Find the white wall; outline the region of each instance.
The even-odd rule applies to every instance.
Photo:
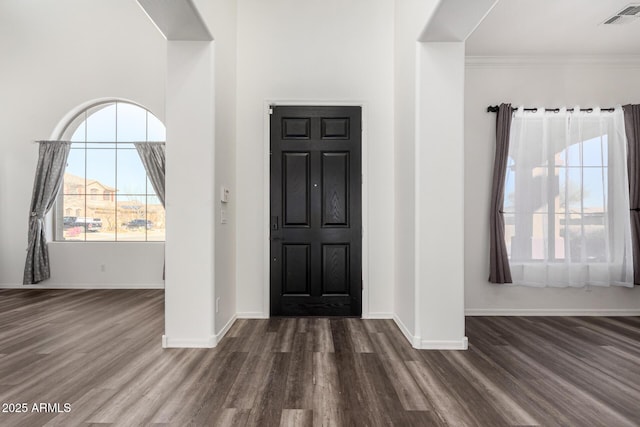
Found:
[[[465,132],[465,305],[468,314],[515,314],[538,313],[577,314],[622,313],[632,310],[640,311],[640,288],[590,288],[574,289],[534,288],[488,284],[489,268],[489,222],[488,218],[491,180],[495,142],[495,114],[487,113],[486,106],[507,102],[517,105],[552,107],[561,106],[612,106],[620,104],[640,102],[640,62],[635,61],[635,65],[608,65],[593,58],[562,63],[558,60],[512,59],[499,60],[490,58],[469,62],[466,69]]]
[[[230,1],[201,2],[198,10],[215,41],[201,41],[173,40],[169,33],[167,57],[167,238],[166,246],[167,264],[165,295],[165,333],[162,344],[166,347],[213,347],[233,323],[236,314],[235,287],[235,222],[233,204],[235,176],[235,117],[236,13],[235,3]],[[221,203],[220,190],[223,186],[232,192],[229,203]],[[170,7],[156,11],[159,19],[174,18]],[[223,209],[227,222],[221,222]],[[175,25],[186,25],[178,21]]]
[[[135,242],[112,243],[98,242],[76,243],[49,242],[51,271],[51,279],[31,287],[75,287],[98,288],[133,288],[144,287],[159,288],[164,286],[163,276],[164,242],[139,243]]]
[[[195,41],[168,41],[167,70],[166,217],[167,230],[166,241],[165,329],[164,347],[210,347],[215,345],[214,320],[214,265],[215,255],[214,226],[216,195],[212,190],[215,174],[214,97],[214,64],[215,50],[213,42]]]
[[[420,348],[466,349],[467,343],[464,333],[464,275],[463,266],[464,246],[463,217],[464,155],[463,119],[464,107],[464,42],[429,43],[420,44],[418,59],[418,124],[415,154],[416,185],[415,192],[416,214],[416,285],[419,304],[417,336]]]
[[[214,75],[215,105],[215,181],[211,191],[214,197],[215,273],[215,298],[219,299],[218,310],[215,314],[215,334],[222,335],[231,324],[236,314],[236,248],[235,244],[236,230],[235,210],[236,200],[235,174],[236,104],[236,38],[237,28],[236,21],[237,5],[235,0],[197,1],[198,9],[214,37],[215,54]],[[229,202],[224,204],[220,200],[220,189],[223,185],[230,190]],[[226,211],[227,224],[221,224],[221,209]]]
[[[37,158],[37,146],[29,141],[49,138],[61,119],[69,112],[87,101],[103,98],[120,98],[134,101],[150,109],[155,115],[164,121],[165,42],[135,2],[128,0],[63,0],[55,2],[45,2],[34,0],[5,0],[0,3],[0,113],[0,149],[0,256],[0,287],[21,285],[25,255],[28,212]],[[42,286],[162,286],[162,245],[139,243],[113,244],[50,244],[53,279]],[[100,264],[106,264],[105,273],[100,272]]]
[[[264,101],[335,102],[366,103],[368,170],[368,238],[369,272],[363,296],[370,316],[391,316],[393,309],[394,257],[394,237],[393,60],[393,26],[394,4],[392,0],[339,0],[305,1],[303,8],[299,0],[238,0],[237,123],[236,174],[238,314],[248,316],[268,316],[265,293],[268,289],[268,278],[265,274],[265,242],[267,238],[264,176],[265,148]]]
[[[415,162],[417,66],[416,60],[419,46],[417,40],[427,19],[428,12],[433,6],[417,0],[395,1],[394,20],[394,137],[395,221],[395,254],[394,313],[396,321],[411,341],[416,332],[415,254]]]

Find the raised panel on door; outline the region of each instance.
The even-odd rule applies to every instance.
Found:
[[[309,118],[303,117],[301,118],[282,118],[281,122],[282,128],[282,139],[286,140],[289,139],[310,139],[310,133],[311,119]]]
[[[309,184],[310,153],[300,152],[284,152],[283,157],[283,208],[284,214],[283,227],[298,226],[310,226],[310,191]]]
[[[345,227],[349,226],[349,152],[322,152],[322,186],[323,190],[322,205],[322,227]]]
[[[282,295],[293,294],[310,294],[310,260],[311,250],[310,245],[304,244],[286,244],[282,246],[283,248],[282,258],[283,268],[283,286]]]
[[[343,118],[323,118],[321,121],[321,137],[324,139],[349,139],[350,135],[350,119],[347,117]]]
[[[323,295],[332,294],[349,294],[350,271],[349,252],[350,247],[349,244],[324,244],[322,247],[322,291]]]

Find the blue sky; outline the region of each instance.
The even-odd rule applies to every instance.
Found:
[[[118,103],[102,107],[90,112],[86,121],[82,121],[72,134],[71,141],[87,142],[86,147],[96,149],[86,150],[72,147],[67,164],[66,172],[85,178],[85,167],[89,172],[86,178],[90,180],[97,180],[104,184],[118,189],[118,194],[146,194],[148,185],[148,193],[154,193],[151,185],[148,181],[142,164],[133,144],[126,144],[127,141],[165,141],[165,127],[156,117],[139,107],[130,104]],[[116,144],[90,144],[97,141],[101,142],[118,141],[119,148],[116,153]],[[84,144],[75,146],[84,147]]]

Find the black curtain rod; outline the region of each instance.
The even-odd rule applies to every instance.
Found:
[[[495,113],[499,111],[499,106],[487,106],[487,112]],[[545,112],[551,112],[558,113],[560,110],[560,108],[545,108]],[[537,112],[539,108],[524,108],[524,111]],[[593,108],[587,108],[583,109],[580,109],[580,111],[589,113],[593,112]],[[602,108],[599,110],[604,111],[611,112],[615,111],[615,108]],[[570,108],[565,111],[573,112],[575,110],[572,108]],[[512,107],[512,111],[518,110],[516,109],[518,108]]]

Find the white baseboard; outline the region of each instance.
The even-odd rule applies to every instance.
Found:
[[[217,345],[226,334],[234,323],[236,321],[237,317],[236,315],[233,315],[230,319],[219,332],[215,336],[215,345]]]
[[[165,335],[162,336],[162,344],[163,348],[214,348],[229,330],[235,321],[237,316],[234,315],[224,326],[221,331],[214,335],[212,335],[205,339],[190,339],[172,338]]]
[[[468,339],[465,335],[461,340],[421,340],[420,345],[420,349],[427,350],[468,350]]]
[[[412,334],[411,333],[408,328],[397,315],[394,315],[393,318],[394,321],[410,344],[412,345],[412,347],[417,349],[420,348],[420,339]]]
[[[619,309],[614,309],[465,309],[465,316],[640,316],[640,309]]]
[[[162,344],[163,348],[212,348],[216,346],[216,336],[212,335],[205,339],[189,339],[173,338],[163,335],[162,338]]]
[[[235,315],[237,319],[268,319],[269,317],[270,316],[262,312],[239,312]]]
[[[389,312],[371,312],[366,315],[367,316],[362,316],[363,319],[394,319],[394,314]]]
[[[0,289],[80,289],[164,289],[164,283],[143,283],[123,284],[119,283],[91,284],[50,284],[46,283],[33,285],[11,284],[6,283],[0,284]]]
[[[393,319],[405,337],[414,348],[421,350],[468,350],[468,338],[465,336],[458,340],[423,340],[419,337],[411,334],[410,330],[407,327],[397,315],[394,315]]]

